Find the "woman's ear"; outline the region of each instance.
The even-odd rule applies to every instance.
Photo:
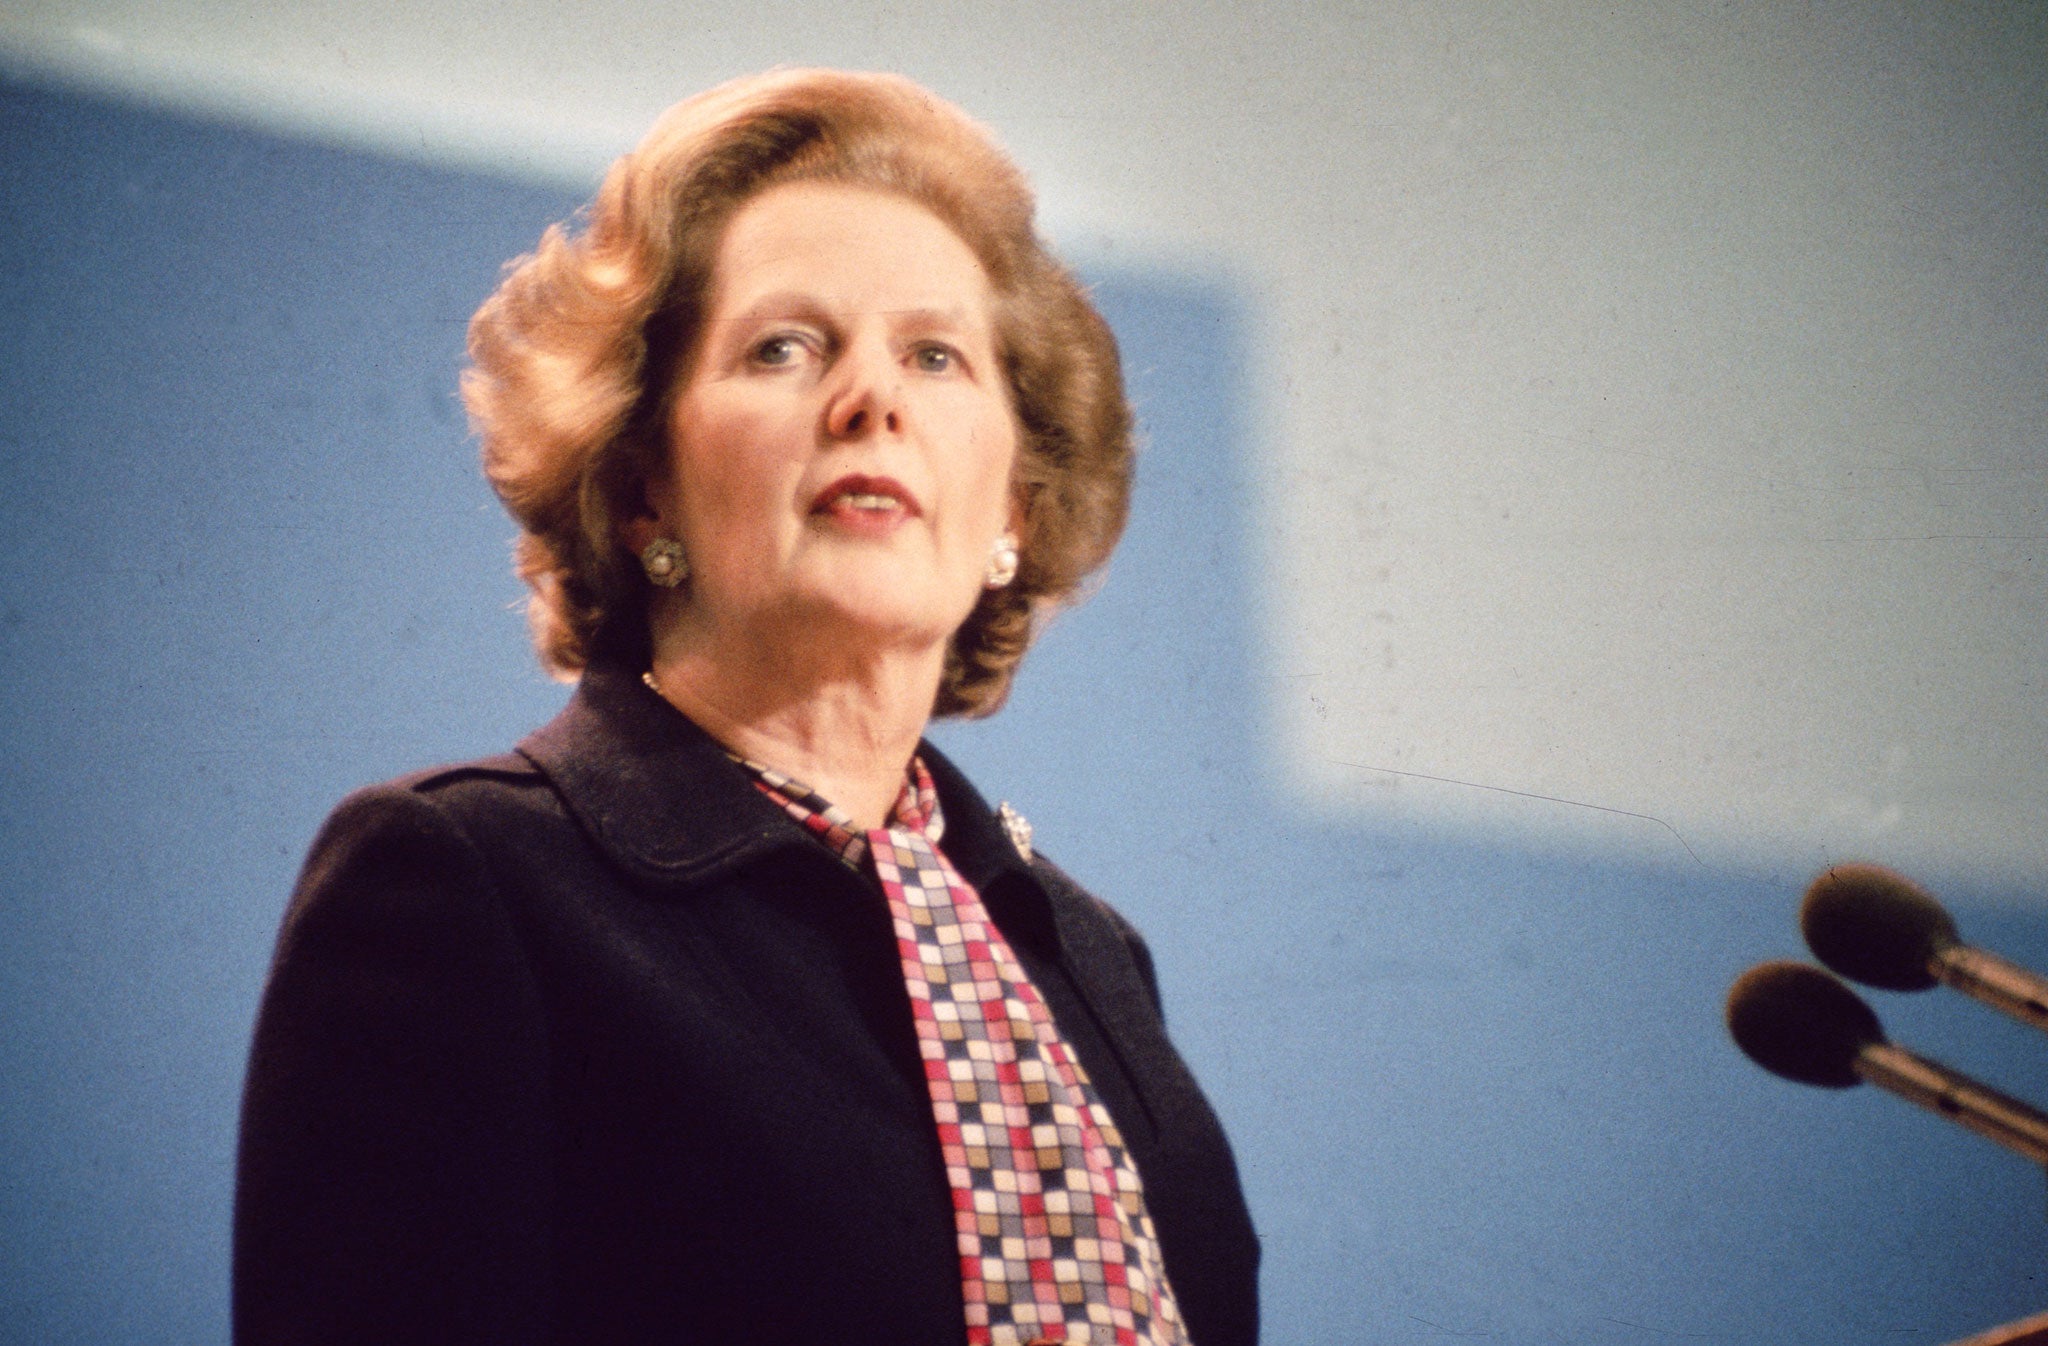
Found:
[[[653,502],[654,485],[644,478],[627,496],[629,507],[615,525],[615,531],[621,544],[635,556],[643,554],[648,546],[657,539],[671,536]]]
[[[1021,497],[1013,497],[1008,517],[1004,529],[1004,534],[1018,551],[1022,551],[1026,544],[1028,511]]]
[[[615,529],[620,542],[631,554],[637,556],[643,553],[650,544],[663,534],[662,524],[651,511],[620,521]]]
[[[1021,484],[1013,486],[1010,492],[1009,509],[1004,531],[1021,544],[1026,535],[1026,526],[1029,512],[1025,488]]]

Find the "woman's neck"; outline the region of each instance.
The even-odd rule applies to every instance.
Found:
[[[944,648],[870,650],[856,660],[831,651],[822,641],[794,649],[737,642],[711,642],[674,631],[668,640],[657,638],[652,671],[657,692],[729,750],[795,778],[838,807],[864,829],[885,826],[899,796],[908,764],[927,724],[943,668]]]

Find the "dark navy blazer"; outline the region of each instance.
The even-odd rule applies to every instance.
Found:
[[[953,1217],[891,926],[881,896],[760,794],[711,739],[619,667],[592,669],[564,713],[509,755],[416,775],[350,796],[322,829],[286,915],[256,1029],[244,1102],[235,1213],[234,1322],[239,1343],[958,1343],[965,1336]],[[958,770],[925,746],[947,822],[942,846],[1003,929],[1115,1118],[1141,1173],[1171,1278],[1195,1346],[1241,1346],[1257,1339],[1257,1245],[1224,1133],[1165,1034],[1148,952],[1128,924],[1042,859],[1026,862]]]

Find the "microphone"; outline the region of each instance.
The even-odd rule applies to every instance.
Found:
[[[1800,1083],[1843,1089],[1867,1081],[1945,1117],[2040,1164],[2048,1165],[2048,1114],[1888,1041],[1875,1014],[1852,990],[1820,968],[1781,960],[1759,964],[1735,980],[1725,1009],[1729,1032],[1743,1052],[1766,1069]]]
[[[1842,864],[1829,869],[1812,883],[1802,905],[1800,921],[1807,944],[1820,962],[1843,977],[1887,990],[1918,991],[1942,983],[2048,1033],[2048,980],[1994,954],[1963,944],[1951,915],[1919,886],[1891,870],[1868,864]]]

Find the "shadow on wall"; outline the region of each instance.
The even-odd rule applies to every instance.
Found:
[[[0,83],[0,310],[8,355],[0,364],[0,650],[9,680],[0,727],[0,1342],[224,1340],[235,1095],[271,937],[302,851],[324,811],[350,787],[420,765],[502,749],[561,702],[527,655],[505,558],[511,530],[481,483],[453,391],[466,318],[509,258],[577,203],[565,195],[182,121],[16,82]],[[1122,337],[1147,436],[1136,521],[1101,595],[1054,626],[1003,716],[941,734],[986,788],[1030,813],[1046,850],[1124,908],[1153,938],[1178,1038],[1233,1129],[1267,1250],[1267,1336],[1275,1342],[1629,1341],[1676,1333],[1755,1342],[1938,1342],[2048,1303],[2048,1196],[2023,1163],[1885,1098],[1824,1095],[1765,1078],[1725,1044],[1717,1014],[1729,980],[1753,960],[1796,954],[1792,895],[1689,864],[1654,870],[1428,837],[1390,822],[1314,823],[1291,804],[1258,712],[1266,680],[1245,450],[1260,392],[1244,385],[1241,299],[1196,279],[1140,274],[1102,276],[1098,296]],[[1943,1002],[1884,1000],[1878,1006],[1899,1039],[2038,1099],[2048,1090],[2048,1052],[2017,1029]],[[2042,920],[1993,912],[1959,898],[1967,935],[2038,965],[2048,961]]]

